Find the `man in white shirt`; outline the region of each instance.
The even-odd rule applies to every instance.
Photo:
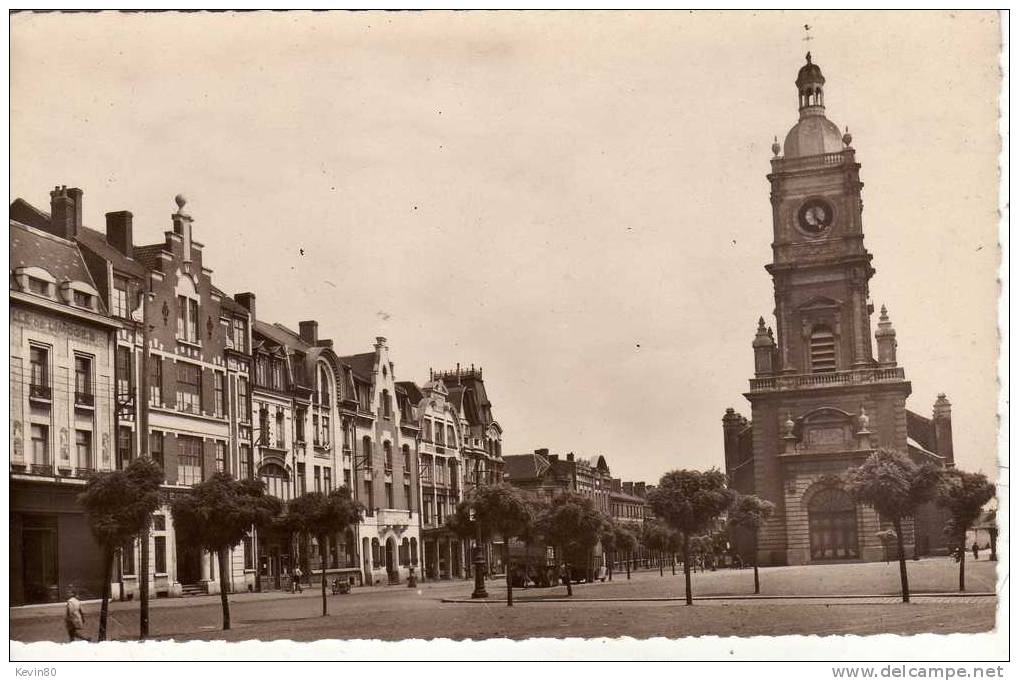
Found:
[[[66,591],[68,597],[66,602],[65,623],[70,641],[79,640],[91,641],[84,633],[85,620],[84,614],[80,600],[77,597],[77,591],[73,586],[69,586]]]

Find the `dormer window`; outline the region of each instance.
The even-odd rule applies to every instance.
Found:
[[[113,286],[110,296],[110,311],[113,316],[124,318],[128,317],[129,312],[128,295],[128,281],[125,277],[114,275],[113,280]]]
[[[75,290],[73,293],[73,304],[78,307],[89,309],[92,309],[92,296],[83,292]]]
[[[40,279],[29,277],[28,280],[28,290],[32,293],[37,295],[49,297],[51,296],[49,283]]]

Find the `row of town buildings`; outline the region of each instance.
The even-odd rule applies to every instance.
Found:
[[[312,320],[298,323],[297,331],[259,316],[254,293],[229,295],[217,287],[181,196],[162,242],[135,246],[131,212],[107,212],[104,232],[82,225],[83,191],[61,186],[53,189],[48,213],[19,198],[10,205],[10,385],[11,595],[13,603],[54,601],[69,583],[94,594],[102,584],[101,560],[77,497],[91,473],[123,467],[136,457],[151,456],[164,470],[163,504],[154,518],[149,540],[151,594],[167,596],[218,591],[217,561],[202,549],[177,542],[169,506],[173,497],[218,471],[263,481],[269,493],[285,501],[309,491],[327,491],[345,484],[368,511],[362,523],[321,546],[254,531],[231,554],[232,590],[283,588],[294,567],[363,585],[405,581],[413,568],[424,579],[465,577],[470,569],[472,546],[449,532],[444,523],[471,486],[504,480],[538,490],[570,489],[593,495],[604,510],[638,523],[644,515],[643,487],[610,478],[604,459],[592,462],[540,452],[522,457],[503,457],[501,427],[495,419],[480,367],[432,371],[424,384],[398,380],[385,337],[357,354],[342,354]],[[117,552],[113,596],[129,599],[139,590],[140,547],[136,539]],[[487,545],[489,571],[502,572],[500,547]]]

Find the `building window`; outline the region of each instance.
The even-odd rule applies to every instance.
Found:
[[[307,490],[306,485],[306,466],[304,462],[299,462],[296,464],[297,488],[297,495],[301,495],[305,494]]]
[[[322,420],[322,435],[321,440],[323,446],[328,447],[330,446],[330,422],[329,417],[323,415]]]
[[[368,386],[363,383],[356,383],[356,389],[359,407],[362,411],[369,412],[371,411],[370,402],[370,392]]]
[[[409,483],[404,483],[404,496],[406,507],[408,510],[412,508],[411,487]]]
[[[75,290],[73,293],[72,298],[74,306],[89,309],[92,307],[92,296],[87,293]]]
[[[295,430],[295,442],[302,443],[306,441],[305,434],[305,423],[307,416],[306,409],[300,407],[295,410],[294,422]]]
[[[251,536],[245,536],[243,539],[243,562],[245,570],[254,570],[253,542]]]
[[[289,480],[287,472],[280,466],[276,464],[268,464],[263,466],[260,475],[261,480],[265,483],[266,493],[285,501],[290,498],[289,489]]]
[[[219,441],[214,443],[215,449],[215,464],[217,472],[226,472],[226,443]]]
[[[332,472],[330,467],[323,467],[323,491],[328,494],[332,489]]]
[[[166,574],[166,540],[165,536],[154,536],[154,569],[157,574]]]
[[[314,466],[313,472],[314,484],[314,491],[318,493],[322,492],[321,481],[321,466]]]
[[[122,400],[126,400],[130,398],[132,394],[133,380],[131,348],[123,346],[118,346],[116,350],[116,363],[115,367],[117,390],[117,396]]]
[[[49,283],[36,278],[29,277],[28,283],[30,292],[41,296],[45,296],[49,297]]]
[[[233,324],[233,338],[234,348],[241,352],[247,352],[247,328],[245,319],[235,317]]]
[[[381,403],[382,413],[383,417],[387,418],[391,417],[392,413],[391,406],[391,399],[388,390],[383,389],[381,395]]]
[[[445,445],[444,433],[443,426],[443,422],[435,421],[435,444],[441,446]]]
[[[250,423],[251,419],[251,407],[248,377],[238,377],[237,383],[238,403],[238,407],[240,414],[240,420],[245,423]]]
[[[215,416],[222,418],[226,415],[227,406],[226,401],[226,374],[219,372],[214,372],[214,402]]]
[[[135,542],[132,538],[125,543],[121,550],[121,571],[122,575],[135,575]]]
[[[369,437],[365,436],[363,440],[362,452],[364,457],[364,464],[367,469],[371,469],[373,465],[373,460],[372,443]]]
[[[365,480],[364,482],[365,496],[367,508],[367,514],[372,516],[375,506],[373,482],[370,480]]]
[[[113,287],[111,293],[111,314],[118,317],[125,318],[129,315],[128,302],[128,281],[124,276],[113,275]]]
[[[199,308],[198,301],[190,298],[188,301],[188,341],[194,343],[199,343]]]
[[[191,413],[201,413],[201,367],[183,362],[177,362],[177,384],[176,399],[177,409]]]
[[[202,439],[188,436],[177,436],[178,450],[178,467],[177,484],[190,486],[201,482],[204,478],[203,472]]]
[[[813,328],[810,338],[810,365],[812,373],[828,373],[836,371],[836,358],[835,337],[829,326],[820,325]]]
[[[32,424],[31,428],[32,448],[32,462],[36,465],[50,465],[49,453],[48,426],[37,424]]]
[[[271,387],[276,390],[281,391],[285,390],[283,374],[283,361],[278,359],[272,359],[272,383]]]
[[[423,434],[423,440],[427,442],[432,442],[432,421],[426,417],[423,422],[424,431]]]
[[[285,439],[285,418],[283,410],[278,407],[275,414],[275,446],[279,449],[284,449],[286,446]]]
[[[92,385],[92,362],[90,358],[78,355],[75,355],[75,403],[81,405],[86,405],[90,406],[94,405],[94,399]]]
[[[76,439],[77,467],[80,468],[90,469],[94,467],[92,457],[92,432],[85,430],[76,430]]]
[[[127,466],[133,457],[133,433],[130,427],[123,426],[119,426],[117,433],[117,449],[118,465],[122,468]]]
[[[393,493],[393,486],[391,482],[385,482],[386,505],[387,504],[386,508],[395,508],[394,504]]]
[[[402,447],[403,461],[404,471],[409,472],[411,471],[411,465],[410,450],[408,445],[404,444]]]
[[[387,441],[383,443],[384,455],[384,466],[386,472],[391,473],[393,468],[393,464],[392,449],[390,442]]]
[[[164,449],[163,445],[164,439],[163,433],[159,431],[151,431],[150,436],[149,448],[150,458],[165,471]]]
[[[198,301],[184,296],[177,296],[177,338],[194,344],[199,343],[199,308]]]
[[[456,442],[455,431],[453,426],[447,424],[447,429],[446,427],[447,435],[446,442],[448,446],[452,447],[456,447]]]
[[[317,446],[321,445],[319,422],[319,417],[317,414],[313,414],[312,418],[313,432],[313,445]]]
[[[161,406],[163,403],[163,366],[162,357],[155,355],[150,355],[149,360],[150,375],[149,378],[149,394],[150,404]]]
[[[45,399],[50,399],[51,395],[48,377],[48,349],[34,345],[30,347],[30,379],[31,381],[30,392],[31,397],[41,397]]]
[[[324,367],[319,367],[318,373],[319,375],[318,400],[320,405],[325,408],[329,407],[331,403],[330,398],[330,386],[327,373]]]
[[[249,479],[253,478],[253,454],[250,445],[246,444],[241,444],[239,447],[240,465],[240,475],[239,479]]]

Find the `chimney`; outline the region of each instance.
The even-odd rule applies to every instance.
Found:
[[[106,237],[109,244],[118,251],[129,258],[133,257],[133,214],[127,211],[106,212]]]
[[[574,460],[574,454],[573,452],[569,452],[566,456],[566,460],[569,462],[573,462]]]
[[[954,448],[952,430],[952,423],[951,404],[944,393],[939,393],[933,407],[933,420],[935,453],[946,458],[946,464],[954,466]]]
[[[548,448],[540,448],[534,450],[534,453],[539,456],[548,457],[549,452]]]
[[[51,226],[53,234],[70,240],[76,237],[80,221],[80,208],[75,206],[81,206],[81,191],[76,189],[68,190],[66,186],[57,186],[51,193]]]
[[[74,203],[74,232],[76,236],[80,231],[83,223],[82,217],[83,201],[83,191],[79,188],[70,188],[67,193],[71,198]]]
[[[256,297],[254,293],[248,292],[235,294],[234,298],[236,302],[248,310],[253,323],[256,318]]]
[[[377,350],[385,347],[386,343],[386,338],[379,335],[376,339],[375,349]]]
[[[313,320],[299,322],[299,334],[301,339],[306,343],[312,346],[316,345],[318,341],[318,322]]]

